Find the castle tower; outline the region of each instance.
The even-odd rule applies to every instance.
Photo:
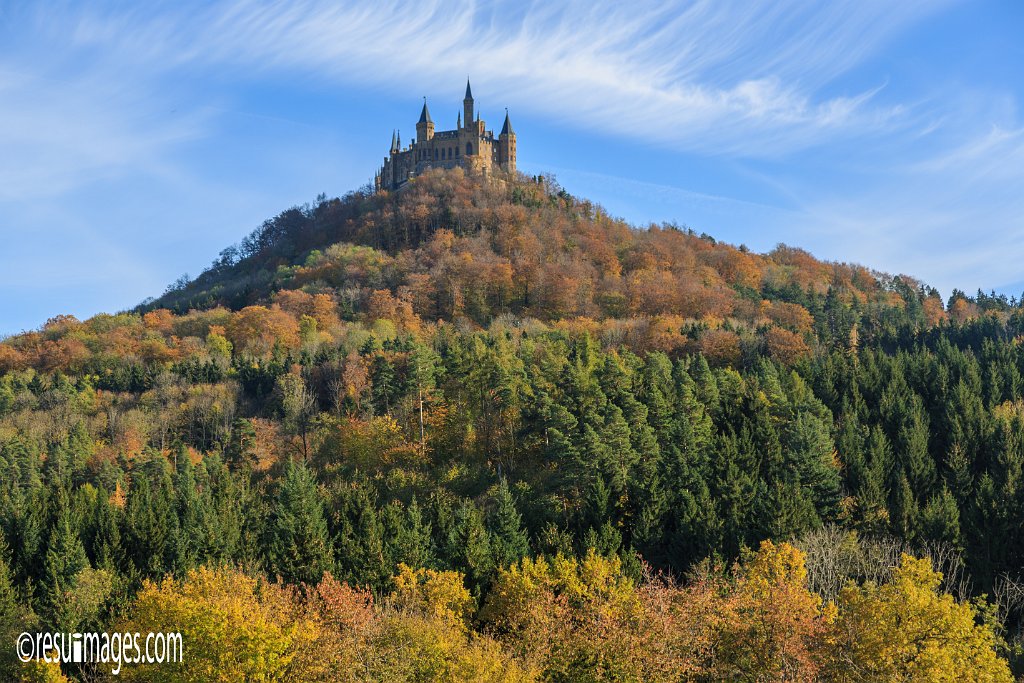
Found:
[[[391,141],[390,154],[392,155],[397,154],[399,150],[399,143],[396,135],[396,131],[393,131],[392,142]]]
[[[416,143],[425,143],[433,138],[434,132],[434,124],[431,118],[426,101],[424,97],[424,102],[420,117],[416,126],[417,134]]]
[[[471,90],[469,79],[467,77],[467,84],[464,101],[463,102],[464,107],[463,110],[463,119],[467,127],[468,127],[473,123],[474,101]]]
[[[507,108],[503,126],[499,135],[499,163],[503,165],[508,171],[515,172],[516,168],[516,135],[512,126]]]

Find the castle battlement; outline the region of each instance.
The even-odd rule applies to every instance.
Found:
[[[419,119],[416,125],[416,139],[403,150],[399,131],[393,132],[390,151],[374,180],[376,192],[398,189],[413,177],[430,168],[452,168],[460,166],[468,170],[486,173],[496,168],[516,171],[516,137],[507,110],[502,128],[497,137],[487,128],[478,111],[474,121],[474,101],[468,79],[463,105],[463,111],[459,113],[455,130],[436,131],[425,98]]]

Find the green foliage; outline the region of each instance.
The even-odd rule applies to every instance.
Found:
[[[289,582],[317,583],[325,572],[333,567],[333,558],[324,511],[313,474],[304,464],[289,464],[278,491],[268,530],[268,563],[272,573]]]
[[[732,561],[763,541],[805,538],[834,527],[957,560],[959,592],[990,595],[1024,569],[1024,318],[1017,301],[957,295],[945,311],[935,292],[907,278],[873,274],[856,266],[822,263],[789,246],[758,256],[671,227],[634,230],[545,180],[483,183],[465,175],[431,172],[401,193],[320,201],[273,218],[202,276],[136,312],[81,321],[67,316],[0,343],[0,530],[6,542],[0,592],[7,610],[68,627],[107,620],[144,588],[209,567],[238,566],[244,574],[318,586],[326,572],[382,596],[394,589],[397,566],[460,572],[471,597],[484,601],[505,571],[545,554],[577,561],[590,551],[631,579],[643,575],[639,559],[675,578]],[[410,606],[407,616],[374,635],[422,653],[428,664],[401,675],[453,674],[458,647],[487,660],[496,645],[450,632]],[[1008,603],[999,615],[1012,653],[1024,618],[1024,606]]]

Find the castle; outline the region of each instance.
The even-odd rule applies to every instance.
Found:
[[[516,171],[516,135],[512,127],[507,110],[502,128],[497,138],[487,128],[478,111],[474,121],[474,102],[468,78],[462,112],[458,116],[457,129],[436,132],[425,98],[419,120],[416,126],[416,140],[406,148],[402,150],[400,133],[393,133],[389,156],[385,157],[383,165],[375,177],[374,183],[376,192],[399,189],[411,178],[430,168],[452,168],[456,166],[487,174],[497,167],[512,172]]]

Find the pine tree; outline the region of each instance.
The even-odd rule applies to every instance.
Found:
[[[466,574],[468,584],[478,593],[490,581],[495,568],[489,542],[489,537],[482,513],[471,501],[465,500],[454,511],[444,539],[444,553],[453,568]]]
[[[118,523],[119,510],[110,503],[109,494],[101,486],[96,492],[89,515],[89,536],[87,546],[87,551],[95,568],[115,571],[121,564],[123,560],[121,542],[121,534]]]
[[[74,521],[65,495],[59,493],[56,502],[58,507],[55,525],[51,531],[45,558],[43,581],[44,600],[49,624],[58,630],[73,631],[78,624],[74,609],[71,595],[80,572],[90,566],[86,553]]]
[[[941,492],[930,499],[921,512],[920,521],[921,536],[924,540],[941,543],[946,543],[957,549],[962,549],[959,511],[956,501],[948,489],[944,487]]]
[[[916,538],[919,520],[919,509],[910,484],[906,475],[901,475],[898,480],[891,494],[892,501],[890,505],[890,521],[892,532],[901,538],[912,542]]]
[[[256,451],[256,443],[257,435],[252,421],[244,418],[237,418],[232,425],[231,432],[224,457],[225,461],[232,471],[237,472],[241,471],[251,473],[258,463],[258,457]]]
[[[529,553],[529,541],[525,530],[522,525],[522,519],[516,507],[515,502],[506,480],[502,478],[499,483],[498,488],[494,496],[494,505],[487,519],[487,524],[489,535],[489,544],[495,566],[499,568],[506,568],[517,562]]]
[[[386,546],[383,526],[375,504],[373,491],[367,484],[340,484],[332,493],[333,504],[328,515],[328,525],[334,545],[338,578],[348,581],[354,585],[369,585],[379,589],[387,583],[396,568],[386,557]]]
[[[195,470],[188,451],[183,445],[179,449],[177,457],[177,469],[174,480],[175,506],[180,532],[177,537],[174,551],[175,555],[174,566],[179,573],[210,563],[210,550],[213,532],[211,528],[207,503],[208,492],[200,496],[195,479]]]
[[[326,520],[317,485],[312,473],[302,462],[289,465],[278,490],[269,528],[268,551],[271,571],[291,583],[303,582],[312,584],[319,582],[324,572],[332,569],[333,561]]]
[[[386,507],[381,516],[386,535],[387,553],[390,559],[389,566],[396,566],[401,562],[411,567],[424,568],[435,567],[436,561],[431,525],[424,515],[414,495],[409,505],[403,506],[397,502]]]
[[[166,463],[161,456],[157,455],[158,460],[142,463],[139,471],[135,472],[125,508],[123,543],[136,569],[145,577],[155,578],[161,576],[172,568],[179,539],[179,525],[174,506],[173,490],[166,469]],[[147,469],[152,475],[146,475]]]
[[[788,466],[793,468],[797,476],[794,482],[807,491],[820,520],[828,522],[833,521],[838,517],[841,497],[839,472],[835,458],[835,448],[830,433],[829,426],[824,421],[812,414],[804,412],[799,414],[789,424],[786,436],[788,451],[786,458]]]

